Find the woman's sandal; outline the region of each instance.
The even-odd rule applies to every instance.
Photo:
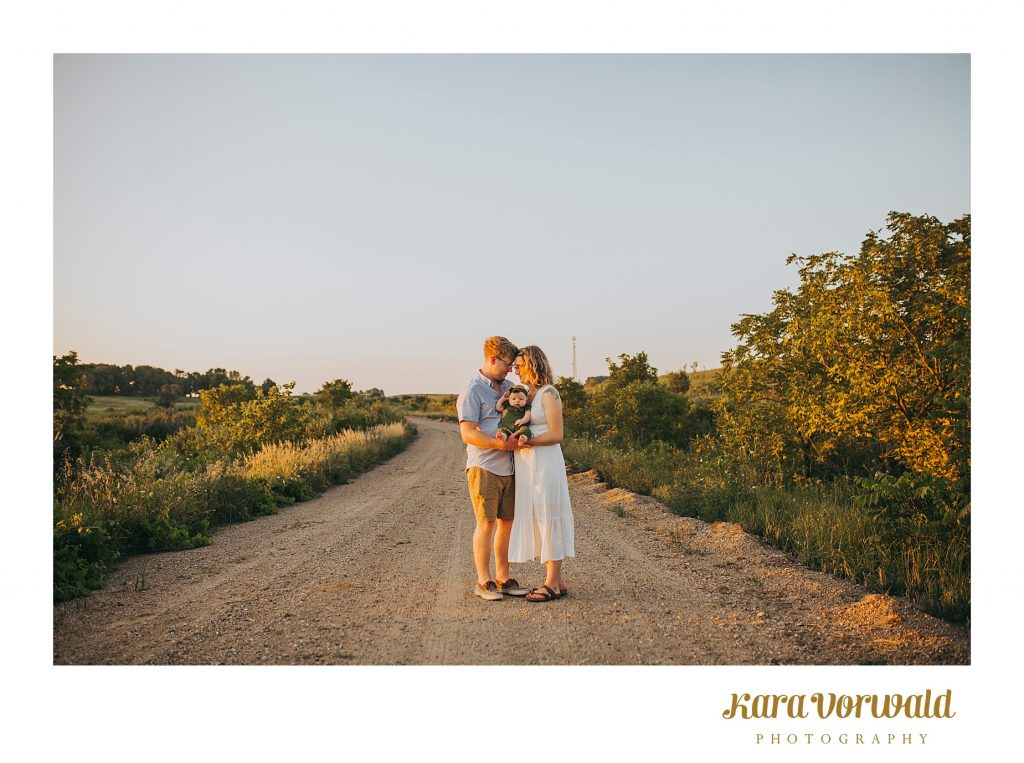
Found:
[[[528,593],[525,600],[529,602],[545,602],[558,599],[562,596],[547,586],[542,586],[532,590],[530,593]],[[529,598],[532,596],[538,596],[543,598]]]

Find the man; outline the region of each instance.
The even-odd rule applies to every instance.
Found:
[[[484,600],[501,600],[504,595],[523,596],[529,592],[510,577],[508,550],[514,514],[515,491],[512,452],[519,448],[518,437],[503,441],[496,436],[502,418],[495,406],[499,399],[514,384],[506,379],[519,349],[503,336],[493,336],[484,341],[484,365],[469,381],[456,402],[462,439],[467,444],[467,460],[466,471],[470,496],[476,518],[473,548],[477,579],[473,593]],[[495,580],[490,577],[490,558],[492,539],[495,561]]]

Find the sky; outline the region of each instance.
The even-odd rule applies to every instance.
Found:
[[[571,337],[576,336],[578,378],[607,373],[605,358],[645,351],[660,373],[685,367],[714,368],[735,342],[729,328],[742,314],[769,311],[773,291],[797,284],[789,253],[856,252],[866,232],[881,229],[891,209],[952,220],[970,211],[970,58],[965,55],[57,55],[54,59],[54,355],[77,350],[80,360],[201,371],[218,366],[314,392],[325,381],[345,377],[358,389],[377,387],[388,393],[457,392],[480,365],[483,339],[494,333],[545,349],[557,375],[571,375]]]

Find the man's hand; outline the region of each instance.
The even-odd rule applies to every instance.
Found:
[[[526,445],[520,445],[518,436],[511,436],[503,441],[498,438],[496,438],[498,444],[496,449],[512,451],[518,450],[530,446]]]

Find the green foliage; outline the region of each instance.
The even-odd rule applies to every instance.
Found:
[[[732,327],[738,346],[724,354],[721,372],[677,372],[658,379],[644,352],[609,362],[609,377],[588,379],[567,420],[566,454],[578,465],[596,467],[610,483],[657,497],[676,511],[710,521],[731,520],[789,550],[807,564],[861,581],[874,589],[906,594],[937,615],[963,620],[970,612],[970,216],[944,224],[932,217],[890,213],[885,234],[869,233],[856,257],[831,253],[789,260],[800,267],[799,287],[774,293],[772,311],[742,316]]]
[[[634,382],[642,382],[646,381],[657,382],[657,370],[649,365],[646,352],[639,352],[634,357],[622,353],[619,357],[619,364],[614,363],[611,358],[605,358],[609,368],[608,384],[622,386]]]
[[[969,483],[970,325],[970,216],[944,225],[934,218],[891,212],[887,221],[890,236],[869,233],[858,256],[848,257],[835,252],[788,260],[800,265],[800,285],[795,292],[777,291],[771,313],[745,316],[732,327],[740,345],[723,355],[721,383],[726,395],[722,437],[728,447],[747,449],[760,472],[772,472],[780,482],[799,477],[891,471],[891,462],[911,471]]]
[[[64,463],[55,485],[54,548],[54,601],[63,601],[100,587],[113,561],[122,554],[194,548],[212,542],[211,527],[275,512],[277,507],[314,496],[328,486],[346,480],[395,454],[411,441],[415,430],[403,424],[386,424],[364,432],[344,431],[326,438],[295,442],[271,443],[245,456],[197,462],[164,443],[160,445],[147,438],[130,445],[128,455],[93,453],[74,464]]]
[[[690,407],[688,401],[657,382],[656,378],[630,381],[623,384],[616,383],[614,376],[590,396],[589,413],[593,427],[612,442],[624,447],[640,447],[656,441],[682,446],[686,444],[685,420]]]
[[[74,350],[62,357],[53,356],[53,439],[55,458],[59,457],[73,442],[73,432],[86,408],[91,401],[86,392],[88,378],[86,372],[78,363],[78,356]]]
[[[102,527],[83,524],[83,516],[75,513],[64,519],[55,512],[53,545],[54,565],[53,598],[55,603],[63,602],[102,588],[105,582],[106,574],[118,557],[109,535]]]
[[[254,384],[248,376],[242,376],[238,371],[228,371],[222,368],[211,369],[205,372],[187,372],[177,369],[172,373],[160,368],[144,365],[134,367],[130,365],[120,366],[99,363],[82,365],[88,376],[88,393],[95,395],[157,396],[163,386],[178,385],[183,394],[191,395],[205,389],[210,389],[227,384],[238,384],[250,387]]]
[[[659,379],[671,390],[676,393],[685,395],[690,389],[691,385],[690,377],[684,370],[672,371]]]
[[[950,515],[940,508],[948,500],[939,484],[928,487],[904,480],[899,486],[872,487],[871,480],[856,484],[840,480],[830,483],[809,483],[781,488],[754,485],[714,444],[713,438],[704,437],[686,452],[661,444],[639,449],[624,449],[595,438],[573,438],[564,443],[566,457],[579,468],[596,470],[608,484],[655,497],[678,514],[708,521],[730,521],[777,544],[808,566],[861,582],[873,590],[909,596],[930,613],[960,622],[970,616],[970,581],[969,506],[962,506]],[[926,532],[908,532],[902,522],[920,523],[920,515],[950,518],[955,524],[951,527],[925,523]],[[905,505],[906,498],[916,502],[913,509]],[[893,518],[879,516],[891,512]]]
[[[78,438],[83,451],[101,449],[113,451],[126,449],[133,442],[145,437],[160,442],[195,424],[195,414],[168,409],[149,410],[141,412],[99,411],[95,406],[82,421],[78,430]]]
[[[563,376],[558,378],[554,384],[557,389],[563,405],[563,415],[567,418],[586,415],[586,411],[588,403],[588,396],[584,387],[581,383],[572,378]]]
[[[181,386],[177,384],[165,384],[160,387],[157,397],[157,405],[164,408],[173,408],[177,400],[181,397],[182,393]]]
[[[299,399],[290,395],[294,384],[257,386],[247,383],[231,383],[200,391],[199,411],[195,414],[121,406],[81,418],[84,404],[74,407],[85,381],[73,356],[55,360],[55,377],[65,381],[55,385],[55,423],[58,403],[63,406],[65,426],[81,417],[80,434],[87,446],[56,463],[55,482],[54,600],[67,600],[101,586],[112,561],[122,554],[194,548],[212,542],[212,526],[273,513],[278,507],[308,499],[332,484],[344,481],[397,452],[409,442],[415,430],[403,424],[404,415],[380,395],[337,395]],[[283,474],[272,466],[283,452],[295,467]],[[262,473],[251,464],[262,463]],[[344,385],[332,385],[335,393]]]
[[[352,395],[352,390],[351,383],[344,379],[337,379],[332,381],[326,382],[316,394],[317,398],[326,404],[333,407],[341,407]]]
[[[297,403],[291,396],[293,382],[279,387],[272,387],[266,392],[261,388],[251,388],[241,385],[228,385],[200,392],[201,405],[193,435],[197,452],[212,452],[229,456],[239,455],[256,450],[261,446],[277,441],[295,439],[303,434]]]

